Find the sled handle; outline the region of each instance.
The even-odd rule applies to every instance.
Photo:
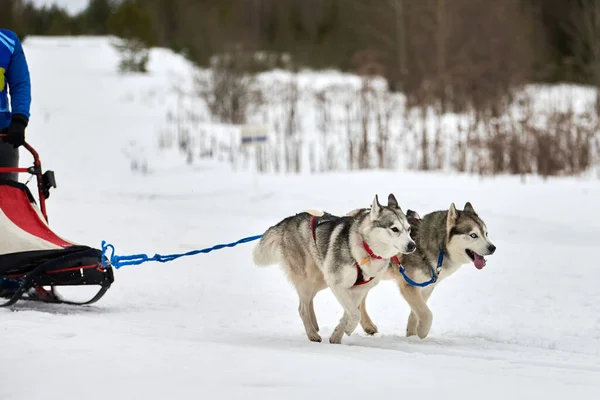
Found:
[[[43,181],[41,162],[38,152],[28,143],[24,141],[23,147],[32,155],[33,159],[33,166],[28,168],[10,168],[0,167],[0,173],[28,173],[36,176],[37,180],[38,194],[40,205],[40,210],[47,223],[48,219],[46,211],[45,199]],[[0,139],[9,135],[0,133],[0,134]]]

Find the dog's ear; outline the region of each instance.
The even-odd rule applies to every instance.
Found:
[[[421,218],[419,214],[415,211],[410,209],[408,209],[406,215],[409,218],[413,218],[416,220],[421,220]]]
[[[477,214],[474,209],[470,202],[466,202],[465,206],[464,207],[464,211],[474,214],[476,217],[477,215]]]
[[[371,219],[374,220],[378,218],[380,214],[382,205],[379,202],[377,194],[376,194],[374,199],[372,205],[370,213]]]
[[[457,211],[454,203],[452,203],[448,211],[447,218],[447,229],[450,230],[456,223],[458,219],[458,213]]]
[[[388,197],[388,207],[396,209],[400,209],[399,205],[393,193],[390,193]]]

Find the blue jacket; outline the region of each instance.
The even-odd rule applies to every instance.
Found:
[[[6,29],[0,29],[0,129],[6,128],[11,122],[12,114],[21,114],[29,120],[30,116],[31,90],[30,77],[27,62],[19,39],[15,33]],[[8,95],[9,91],[11,99],[9,108]]]

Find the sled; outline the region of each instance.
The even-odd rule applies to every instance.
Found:
[[[38,204],[26,184],[9,180],[0,179],[0,280],[5,282],[0,291],[0,307],[10,306],[21,300],[28,300],[62,304],[85,305],[94,303],[104,296],[114,281],[113,270],[100,250],[64,239],[50,229],[46,212],[46,201],[50,194],[50,189],[56,187],[53,171],[42,172],[41,162],[38,153],[26,142],[23,147],[33,156],[33,166],[26,168],[0,168],[0,173],[27,173],[35,176],[37,180]],[[58,294],[56,288],[60,286],[87,286],[94,285],[99,287],[98,291],[89,301],[68,301]]]

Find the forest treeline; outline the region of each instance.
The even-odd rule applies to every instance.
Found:
[[[449,113],[471,115],[473,122],[461,139],[451,145],[456,169],[485,173],[537,173],[545,175],[572,174],[584,171],[595,162],[598,150],[599,95],[582,116],[573,110],[549,110],[541,126],[530,106],[532,99],[522,100],[522,89],[526,84],[566,82],[600,87],[600,0],[184,0],[91,0],[85,10],[73,16],[57,6],[37,8],[23,0],[1,0],[0,26],[12,29],[23,38],[29,35],[114,35],[142,45],[171,48],[201,67],[212,66],[213,81],[205,98],[212,99],[213,118],[236,124],[244,123],[251,96],[244,79],[248,73],[278,68],[291,70],[332,68],[368,77],[383,76],[391,93],[402,93],[408,101],[404,108],[391,108],[379,116],[402,116],[407,123],[408,108],[421,109],[423,117],[431,109],[438,120]],[[359,107],[347,116],[362,127],[360,136],[348,129],[348,168],[385,167],[381,137],[390,138],[385,129],[371,127],[365,121],[377,116],[367,99],[371,91],[367,85],[358,91],[351,105]],[[436,169],[441,165],[444,130],[440,128],[431,139],[425,129],[414,134],[419,147],[420,160],[415,164],[417,169]],[[288,152],[299,157],[302,139],[294,129],[288,129],[280,135],[296,147]],[[292,121],[296,116],[294,99],[289,108]],[[467,156],[476,157],[472,167],[468,167]],[[132,60],[131,65],[143,64],[146,58]]]
[[[285,67],[337,68],[346,71],[381,74],[387,78],[392,88],[451,101],[467,96],[478,98],[480,92],[496,92],[523,81],[548,82],[566,81],[595,84],[600,80],[600,24],[600,0],[245,0],[90,0],[88,8],[75,16],[56,6],[36,8],[25,0],[3,0],[0,26],[15,30],[19,35],[94,35],[113,34],[123,37],[137,37],[152,45],[167,47],[183,53],[199,65],[207,66],[212,56],[235,48],[250,52],[259,50],[270,56],[269,61]]]

